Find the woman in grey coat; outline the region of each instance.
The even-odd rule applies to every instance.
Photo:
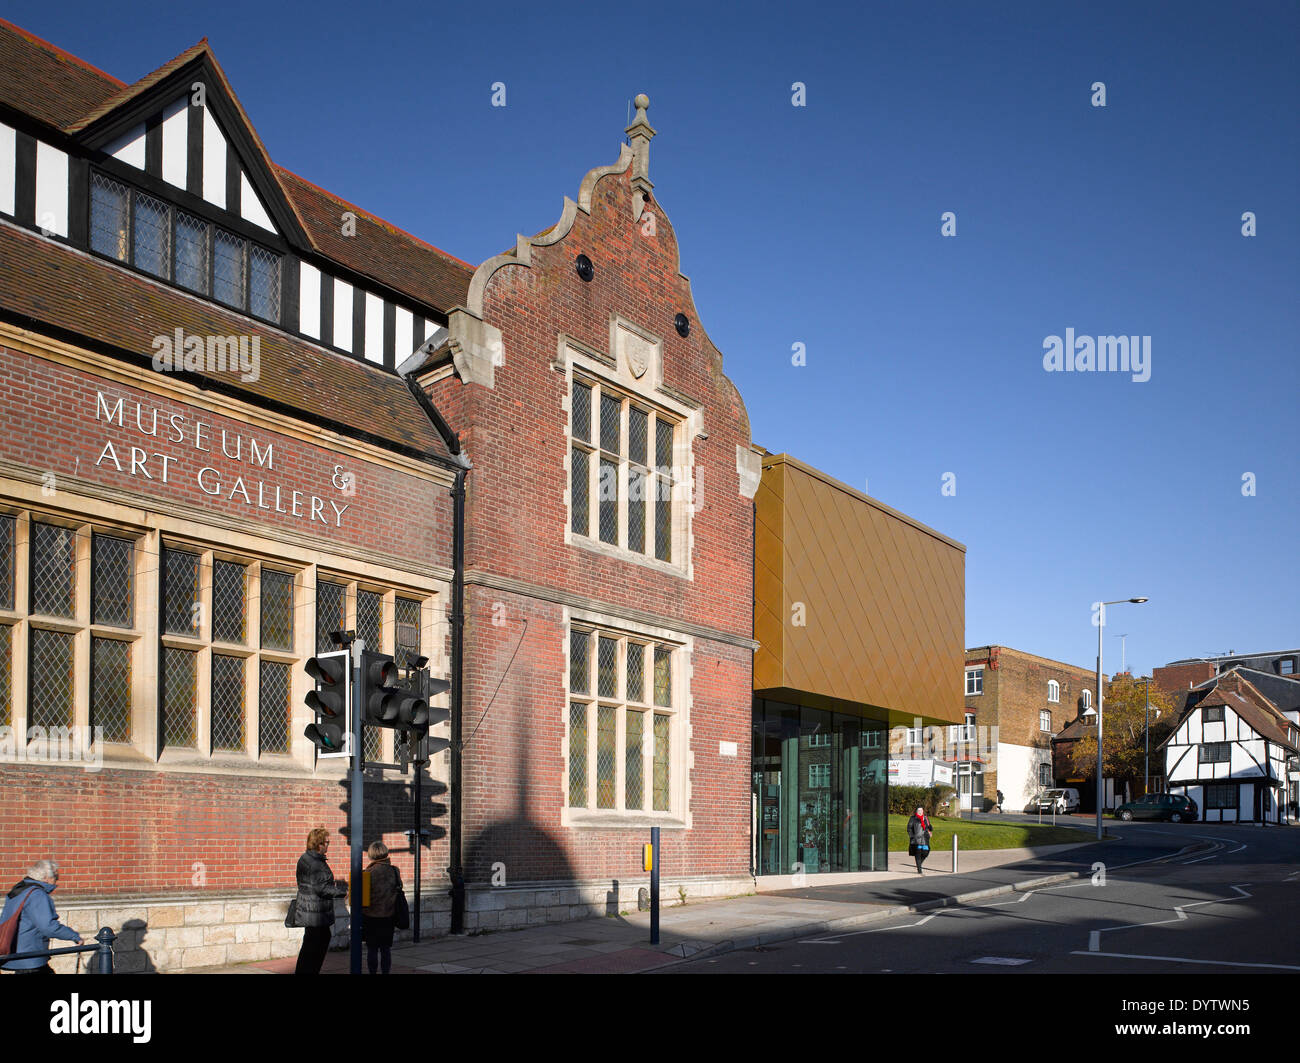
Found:
[[[909,839],[909,854],[915,858],[917,873],[922,874],[922,865],[929,852],[930,840],[933,831],[933,827],[922,807],[918,807],[907,823],[907,831]]]
[[[297,887],[295,926],[305,927],[295,974],[319,974],[330,942],[332,926],[335,920],[335,899],[347,895],[347,884],[337,884],[326,860],[326,853],[330,843],[329,832],[324,828],[317,827],[309,832],[306,851],[298,860],[296,871]]]

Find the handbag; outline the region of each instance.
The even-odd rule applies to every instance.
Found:
[[[297,926],[297,897],[295,896],[289,903],[284,923],[285,927],[293,928]]]
[[[404,890],[400,889],[396,892],[394,911],[394,928],[400,930],[410,929],[410,912]]]

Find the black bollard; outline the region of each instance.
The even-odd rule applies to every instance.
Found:
[[[102,927],[94,939],[99,942],[99,947],[96,952],[96,974],[113,974],[113,953],[112,946],[116,936],[109,927]]]

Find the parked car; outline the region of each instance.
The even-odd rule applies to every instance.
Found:
[[[1079,790],[1071,788],[1053,788],[1041,792],[1029,803],[1028,812],[1050,812],[1054,810],[1057,814],[1065,814],[1078,810],[1081,804]]]
[[[1172,822],[1196,822],[1199,818],[1199,810],[1195,801],[1182,794],[1154,793],[1145,795],[1137,800],[1120,805],[1115,809],[1114,816],[1125,821],[1148,819],[1168,820]]]

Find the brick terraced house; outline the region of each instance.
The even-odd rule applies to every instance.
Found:
[[[15,881],[38,856],[62,862],[61,916],[75,928],[118,930],[123,967],[170,970],[293,954],[299,934],[280,925],[307,829],[321,823],[336,834],[334,871],[345,877],[347,782],[342,761],[316,761],[302,664],[344,626],[386,652],[427,654],[435,674],[459,676],[462,823],[444,815],[456,766],[449,751],[434,758],[422,816],[433,836],[424,860],[426,928],[449,928],[448,868],[462,864],[467,930],[564,919],[634,904],[648,827],[663,827],[665,893],[690,897],[749,890],[754,495],[762,472],[744,407],[698,317],[673,231],[648,179],[650,128],[643,96],[616,160],[589,172],[553,227],[474,269],[274,164],[205,40],[130,85],[0,21],[0,726],[0,873]],[[410,883],[411,776],[367,774],[367,840],[384,837]],[[367,760],[393,761],[392,732],[367,730]],[[465,537],[457,544],[456,494],[463,485]]]
[[[1075,778],[1055,778],[1052,739],[1085,712],[1095,708],[1096,672],[995,644],[965,651],[965,699],[967,726],[978,739],[982,763],[976,760],[962,791],[963,807],[990,807],[1000,789],[1003,794],[1003,808],[1008,811],[1022,811],[1040,790],[1060,785],[1079,788],[1086,808],[1095,805]]]

